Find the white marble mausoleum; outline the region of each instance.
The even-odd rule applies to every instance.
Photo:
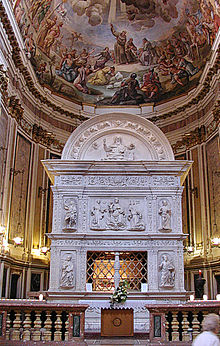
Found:
[[[85,303],[89,304],[86,314],[86,331],[100,332],[101,307],[109,307],[109,298],[120,280],[127,280],[130,286],[128,298],[123,306],[134,308],[134,332],[146,331],[149,322],[145,304],[151,302],[184,301],[186,297],[184,286],[183,242],[181,200],[183,189],[182,185],[192,164],[191,161],[175,160],[172,149],[167,139],[160,129],[147,120],[135,115],[117,113],[97,116],[88,120],[79,126],[70,136],[64,148],[61,160],[44,160],[43,164],[53,185],[53,224],[51,237],[51,253],[49,299],[55,301]]]

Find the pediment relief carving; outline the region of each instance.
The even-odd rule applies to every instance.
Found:
[[[123,120],[118,120],[121,114],[114,114],[112,115],[107,115],[97,116],[87,121],[78,127],[72,134],[65,145],[62,155],[62,159],[79,160],[138,160],[153,160],[157,161],[164,160],[174,160],[172,149],[167,139],[160,129],[158,128],[149,121],[138,116],[123,114]]]

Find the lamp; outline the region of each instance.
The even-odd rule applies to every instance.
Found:
[[[211,243],[213,247],[219,247],[220,245],[220,238],[218,237],[214,237],[216,238],[211,239]]]
[[[46,256],[47,252],[49,252],[49,248],[45,246],[43,246],[44,247],[41,247],[40,251],[42,251],[40,252]]]
[[[15,244],[15,246],[21,245],[23,241],[24,240],[20,237],[16,237],[14,238],[13,239],[13,240]]]

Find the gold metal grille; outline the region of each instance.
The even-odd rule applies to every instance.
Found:
[[[114,289],[114,264],[115,254],[112,252],[87,252],[87,283],[92,283],[92,291],[109,291]],[[129,284],[131,290],[141,291],[141,283],[147,283],[147,252],[120,252],[120,268],[119,272],[120,274],[121,280],[127,280]]]

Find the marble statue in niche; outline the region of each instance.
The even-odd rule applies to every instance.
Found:
[[[122,137],[118,136],[117,135],[114,139],[112,144],[108,146],[106,143],[106,139],[103,140],[103,147],[106,154],[106,157],[103,159],[106,160],[134,160],[134,153],[135,145],[131,143],[129,146],[122,144]]]
[[[74,287],[74,267],[73,263],[72,256],[68,254],[64,260],[62,265],[61,272],[61,279],[60,286],[66,288],[70,288]]]
[[[64,204],[65,214],[64,221],[65,219],[65,225],[68,230],[68,228],[72,229],[76,229],[77,223],[77,212],[76,201],[71,199],[72,200],[65,200]]]
[[[90,226],[92,230],[113,230],[142,231],[145,229],[142,212],[139,209],[137,204],[140,204],[140,201],[134,201],[130,200],[128,207],[125,201],[121,201],[121,203],[117,197],[112,200],[101,200],[99,199],[95,201],[94,205],[91,209],[90,216],[91,214],[91,219]]]
[[[161,257],[161,262],[159,265],[160,278],[159,282],[159,286],[163,288],[173,288],[175,284],[175,268],[171,261],[172,260],[169,260],[167,255],[165,254],[164,253]]]
[[[161,232],[168,233],[172,231],[171,228],[171,210],[169,204],[167,200],[163,199],[161,202],[161,206],[158,213],[160,216],[160,227],[159,231]]]

